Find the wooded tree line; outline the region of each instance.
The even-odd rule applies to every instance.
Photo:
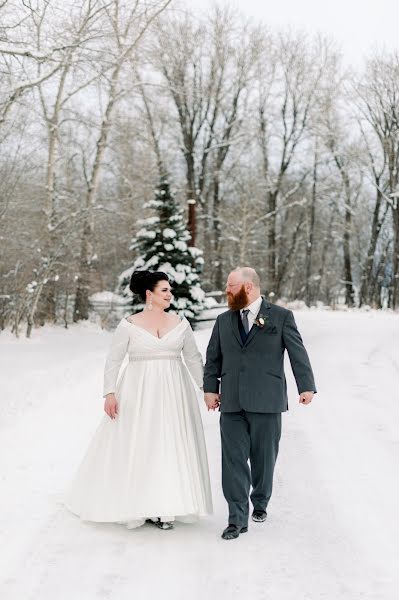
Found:
[[[214,7],[209,13],[194,13],[173,0],[65,0],[0,0],[0,227],[1,261],[0,326],[41,323],[59,318],[87,319],[91,293],[116,287],[118,274],[135,259],[129,247],[139,219],[147,216],[142,206],[152,198],[160,177],[166,173],[187,215],[194,244],[205,252],[201,286],[208,291],[223,289],[226,275],[233,266],[250,264],[262,275],[263,291],[271,298],[304,299],[309,306],[316,302],[397,307],[399,302],[399,55],[386,53],[368,57],[362,70],[347,69],[333,40],[300,32],[269,30],[266,24],[253,23],[224,4]]]

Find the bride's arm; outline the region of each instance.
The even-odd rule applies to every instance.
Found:
[[[203,383],[203,363],[201,354],[198,349],[193,332],[190,325],[185,329],[184,338],[184,342],[182,351],[185,363],[191,375],[198,386],[202,389]]]
[[[113,393],[115,393],[117,379],[121,365],[126,354],[128,347],[129,340],[128,325],[125,319],[122,319],[115,331],[112,339],[111,346],[106,359],[104,374],[104,379],[103,396]]]

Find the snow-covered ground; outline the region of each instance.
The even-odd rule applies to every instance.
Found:
[[[307,311],[295,313],[312,361],[319,391],[312,406],[298,406],[295,385],[289,369],[290,411],[284,415],[282,440],[268,522],[251,525],[248,533],[229,543],[219,538],[226,521],[226,509],[220,486],[220,455],[217,413],[203,413],[211,472],[215,509],[213,516],[194,525],[178,524],[174,530],[165,532],[149,526],[130,531],[121,526],[82,523],[62,507],[61,498],[102,415],[101,383],[104,358],[111,334],[92,325],[36,330],[32,340],[15,340],[7,333],[0,335],[1,394],[0,413],[0,597],[4,600],[131,600],[162,599],[267,600],[397,600],[399,591],[399,433],[399,316],[387,313]],[[210,328],[196,332],[198,342],[204,351],[210,334]]]

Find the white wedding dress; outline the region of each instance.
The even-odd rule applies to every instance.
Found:
[[[114,420],[104,416],[92,440],[65,501],[66,506],[83,520],[124,523],[130,528],[141,526],[148,518],[159,518],[163,521],[181,520],[188,523],[213,512],[206,450],[197,394],[187,368],[198,386],[202,385],[202,361],[189,322],[184,319],[160,339],[124,317],[117,327],[105,365],[104,395],[114,391],[118,402],[118,415]],[[126,354],[129,360],[117,379]]]

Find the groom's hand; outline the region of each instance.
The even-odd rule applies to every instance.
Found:
[[[204,394],[204,399],[207,406],[208,410],[214,410],[218,408],[220,404],[220,395],[217,393],[211,393],[209,392]]]
[[[314,392],[312,391],[308,391],[306,392],[302,392],[300,395],[299,399],[299,403],[306,405],[310,403],[312,401],[314,394]]]

